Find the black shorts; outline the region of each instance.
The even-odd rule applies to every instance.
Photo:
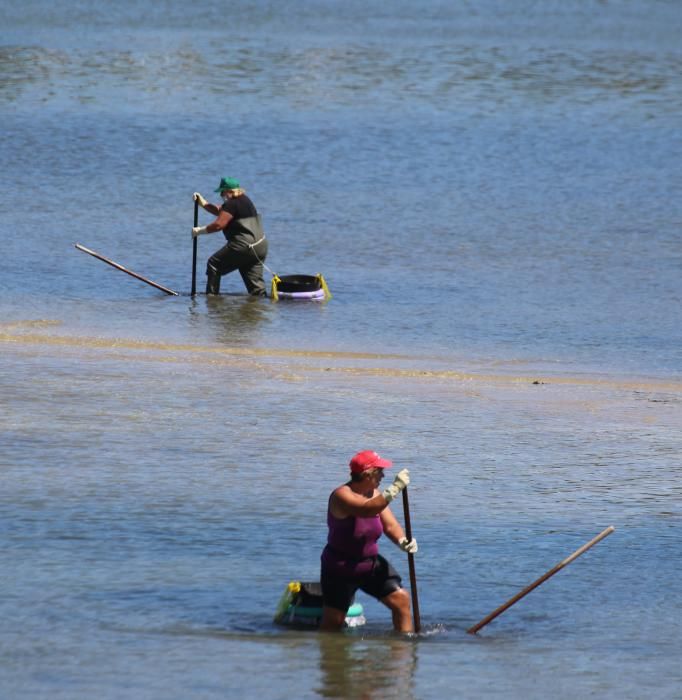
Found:
[[[321,582],[324,605],[340,610],[347,611],[351,604],[355,593],[359,589],[380,600],[401,588],[401,578],[389,562],[379,554],[376,558],[371,572],[357,577],[349,578],[327,573],[323,565],[321,573]]]

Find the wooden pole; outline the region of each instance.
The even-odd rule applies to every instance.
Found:
[[[197,251],[197,237],[193,237],[192,271],[191,296],[194,296],[196,293],[196,273]],[[198,213],[199,203],[195,199],[194,206],[194,227],[198,226]]]
[[[169,295],[174,295],[178,296],[178,293],[170,289],[148,279],[139,274],[132,271],[100,254],[77,243],[74,247],[110,265],[115,268],[124,272],[131,276],[144,282],[164,292]]]
[[[414,555],[408,552],[408,562],[410,581],[412,604],[414,629],[415,633],[419,633],[421,628],[420,616],[417,589],[415,568],[414,561]],[[405,534],[408,541],[412,540],[411,524],[407,488],[404,488],[402,492],[404,514],[405,526]]]
[[[514,596],[505,603],[497,608],[478,623],[467,630],[468,633],[475,634],[483,627],[530,592],[570,563],[590,548],[609,535],[616,529],[610,525],[594,538],[585,544],[568,557],[560,562],[542,576]]]

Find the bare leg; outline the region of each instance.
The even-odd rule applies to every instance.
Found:
[[[345,623],[346,611],[339,610],[328,606],[323,606],[323,610],[322,619],[320,625],[320,631],[338,631],[342,629]]]
[[[413,631],[413,625],[410,606],[410,599],[406,590],[401,588],[395,591],[382,599],[380,601],[391,610],[394,628],[396,631],[405,633]]]

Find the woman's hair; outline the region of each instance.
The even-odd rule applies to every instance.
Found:
[[[378,473],[383,473],[384,469],[376,467],[369,469],[356,473],[351,472],[351,481],[355,482],[359,482],[364,480],[367,478],[375,476]]]

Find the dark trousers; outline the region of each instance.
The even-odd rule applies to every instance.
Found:
[[[206,293],[211,294],[218,294],[220,287],[220,277],[238,269],[248,293],[255,296],[266,296],[266,290],[263,275],[263,263],[267,257],[268,247],[268,241],[264,239],[253,247],[241,245],[237,246],[229,243],[215,253],[209,258],[207,266],[207,286]]]

